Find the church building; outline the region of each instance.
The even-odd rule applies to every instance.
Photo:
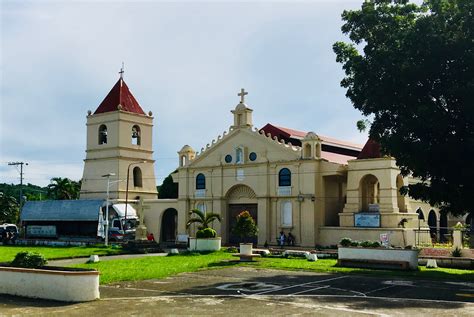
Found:
[[[439,227],[439,211],[424,203],[399,194],[400,187],[417,180],[401,176],[394,158],[381,156],[378,144],[370,140],[363,146],[325,136],[309,131],[300,131],[267,123],[263,128],[254,127],[252,119],[253,110],[245,102],[247,93],[243,88],[239,94],[240,100],[231,113],[228,129],[209,142],[198,152],[187,144],[178,151],[178,169],[172,176],[179,189],[178,199],[159,199],[156,189],[152,143],[153,116],[145,113],[121,77],[94,113],[89,112],[87,118],[87,146],[81,194],[81,199],[105,198],[107,179],[102,176],[112,173],[117,185],[109,190],[112,198],[118,201],[145,199],[145,226],[161,242],[173,241],[178,234],[194,235],[195,228],[186,228],[190,210],[195,208],[220,214],[223,220],[213,224],[224,244],[238,243],[237,238],[230,232],[238,213],[248,210],[259,227],[258,237],[253,241],[259,245],[275,243],[280,231],[293,234],[297,246],[335,245],[344,237],[360,240],[379,240],[382,233],[388,235],[391,244],[403,246],[415,244],[415,228],[426,227],[425,218],[431,228]],[[425,239],[430,239],[429,230]],[[434,223],[429,220],[434,215]]]

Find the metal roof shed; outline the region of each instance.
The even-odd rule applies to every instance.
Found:
[[[98,221],[100,209],[104,204],[105,200],[51,200],[47,201],[27,201],[23,207],[20,218],[22,222],[29,221]]]

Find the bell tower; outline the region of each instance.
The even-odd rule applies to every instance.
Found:
[[[152,144],[152,137],[153,119],[151,111],[146,115],[123,79],[123,69],[118,81],[93,113],[89,110],[87,117],[87,137],[86,158],[84,162],[84,168],[80,195],[80,199],[89,199],[106,198],[107,186],[107,178],[103,176],[111,173],[110,180],[109,195],[110,199],[124,199],[128,190],[128,198],[132,200],[141,197],[148,199],[157,197]]]

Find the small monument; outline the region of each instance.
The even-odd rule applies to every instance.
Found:
[[[135,240],[143,241],[147,241],[147,229],[144,223],[144,210],[150,208],[145,206],[144,207],[143,199],[141,196],[137,207],[137,211],[139,219],[139,224],[136,230],[135,236]]]

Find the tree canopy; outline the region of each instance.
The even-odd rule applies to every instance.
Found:
[[[405,0],[372,0],[363,2],[360,10],[344,11],[342,15],[343,22],[342,32],[349,36],[351,43],[338,42],[334,44],[333,49],[345,72],[345,77],[341,82],[341,86],[348,89],[346,95],[363,115],[371,121],[369,136],[380,143],[383,153],[395,157],[403,175],[412,175],[420,179],[420,183],[408,185],[404,192],[415,198],[428,202],[454,214],[465,214],[471,207],[470,196],[474,191],[474,74],[474,0],[427,0],[421,5],[412,4]]]
[[[2,192],[0,192],[0,224],[5,223],[11,223],[15,224],[18,222],[19,212],[19,208],[17,200],[12,196],[5,194]]]
[[[161,199],[174,198],[178,198],[178,183],[174,183],[174,182],[172,177],[170,173],[163,181],[162,185],[157,188],[158,192],[158,197]],[[176,171],[172,172],[175,173]]]
[[[81,186],[81,182],[73,181],[67,178],[56,177],[51,179],[51,184],[48,185],[48,196],[56,200],[67,200],[78,199],[80,191]]]

